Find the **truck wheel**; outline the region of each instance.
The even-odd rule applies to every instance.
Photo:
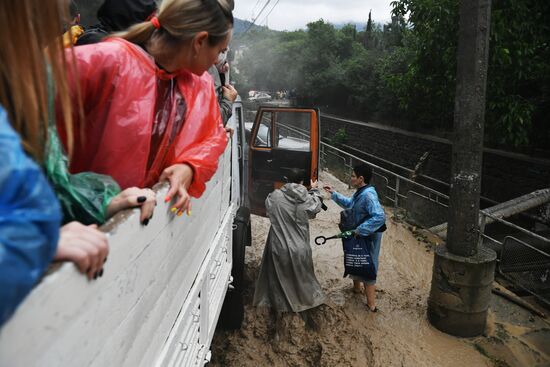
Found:
[[[243,297],[241,293],[235,290],[228,290],[224,302],[221,312],[220,316],[220,320],[218,325],[223,329],[228,330],[236,330],[241,328],[242,322],[244,318],[244,308]]]
[[[245,251],[247,240],[247,231],[248,227],[246,223],[239,222],[235,222],[235,226],[233,232],[233,237],[232,256],[233,264],[232,268],[233,284],[234,288],[242,291],[243,289],[244,274],[245,258]]]
[[[252,246],[252,238],[251,223],[248,223],[247,230],[247,239],[246,246]]]
[[[248,240],[248,236],[250,220],[250,214],[247,208],[241,207],[238,211],[234,223],[233,235],[232,256],[233,264],[231,273],[233,278],[232,289],[228,290],[225,298],[220,317],[220,324],[223,328],[232,330],[240,328],[244,317],[244,304],[243,300],[244,282],[245,250]]]

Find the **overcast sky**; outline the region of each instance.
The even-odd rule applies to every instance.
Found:
[[[271,10],[267,20],[267,24],[269,28],[277,30],[294,30],[306,27],[307,23],[321,19],[333,23],[358,22],[366,22],[368,18],[368,13],[371,8],[373,21],[382,23],[390,20],[390,2],[393,0],[271,0],[267,6],[258,18],[255,24],[266,25],[265,18]],[[257,17],[261,10],[268,0],[235,0],[235,9],[234,14],[237,18],[250,21]],[[270,9],[279,1],[273,10]]]

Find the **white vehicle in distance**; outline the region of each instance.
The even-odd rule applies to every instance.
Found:
[[[269,101],[273,98],[267,93],[263,92],[259,92],[250,97],[249,96],[249,101],[256,102],[264,102]]]

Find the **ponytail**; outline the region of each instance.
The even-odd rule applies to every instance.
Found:
[[[130,27],[127,31],[116,33],[112,36],[123,38],[135,44],[141,45],[146,43],[151,37],[156,30],[155,27],[151,21],[146,21],[134,25]]]
[[[205,31],[209,33],[208,41],[211,45],[215,45],[222,41],[232,31],[234,20],[232,13],[234,6],[234,0],[163,0],[160,5],[155,23],[149,21],[143,22],[133,26],[126,31],[115,34],[114,36],[120,37],[133,43],[143,45],[153,37],[158,38],[163,47],[178,42],[190,40],[199,32]]]

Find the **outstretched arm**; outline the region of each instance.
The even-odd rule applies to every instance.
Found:
[[[311,189],[309,190],[309,194],[306,203],[306,212],[308,215],[309,219],[315,218],[316,214],[320,211],[322,206],[321,195],[317,187],[317,181],[311,181]]]
[[[331,196],[332,200],[336,203],[341,207],[345,209],[349,209],[353,206],[353,202],[351,198],[345,196],[335,191],[333,191]]]

